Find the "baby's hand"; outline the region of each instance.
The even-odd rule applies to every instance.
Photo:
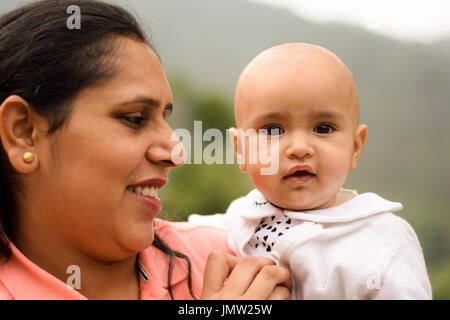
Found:
[[[250,300],[286,300],[290,299],[290,293],[291,279],[289,270],[280,266],[276,266],[272,260],[262,257],[255,257],[249,256],[238,258],[218,251],[214,251],[209,255],[205,270],[203,288],[201,299],[210,300],[233,300],[237,299]]]

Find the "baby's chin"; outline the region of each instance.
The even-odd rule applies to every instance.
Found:
[[[308,210],[304,203],[300,203],[297,201],[289,201],[285,199],[274,199],[274,198],[269,196],[269,197],[265,195],[265,197],[270,203],[276,207],[286,210],[293,211],[303,211]]]
[[[266,199],[268,199],[271,204],[282,209],[292,211],[306,211],[320,209],[324,209],[332,206],[327,204],[330,202],[325,199],[314,199],[314,201],[298,200],[294,201],[287,199],[273,199],[273,197],[267,197],[266,195]]]

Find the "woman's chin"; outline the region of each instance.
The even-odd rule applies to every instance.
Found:
[[[127,235],[124,235],[120,242],[124,248],[131,252],[138,253],[144,250],[153,244],[154,236],[153,225],[150,230],[147,228],[141,231],[134,229],[134,231],[130,233],[129,231],[133,229],[127,230]]]

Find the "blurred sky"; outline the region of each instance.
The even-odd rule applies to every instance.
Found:
[[[430,42],[444,38],[450,38],[450,0],[445,0],[248,0],[254,2],[266,3],[271,5],[289,8],[300,15],[316,22],[342,22],[363,27],[375,32],[399,39],[411,41]]]
[[[288,8],[305,18],[318,22],[341,22],[366,28],[373,32],[408,41],[431,42],[444,38],[450,38],[450,0],[247,0],[247,1],[263,3]],[[25,0],[0,0],[0,12],[5,11],[25,2]]]

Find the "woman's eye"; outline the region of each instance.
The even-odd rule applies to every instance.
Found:
[[[165,110],[164,109],[163,114],[164,119],[166,119],[171,115],[172,111],[173,110],[171,110],[167,109],[169,110]]]
[[[277,125],[271,125],[263,128],[262,129],[267,131],[267,133],[266,134],[271,136],[278,135],[279,135],[285,132],[284,129]]]
[[[327,134],[331,133],[335,130],[333,126],[329,124],[319,124],[314,130],[314,132],[321,134]]]
[[[134,124],[134,125],[139,127],[143,127],[145,124],[146,119],[141,115],[129,115],[127,116],[123,116],[124,119],[128,122]]]

